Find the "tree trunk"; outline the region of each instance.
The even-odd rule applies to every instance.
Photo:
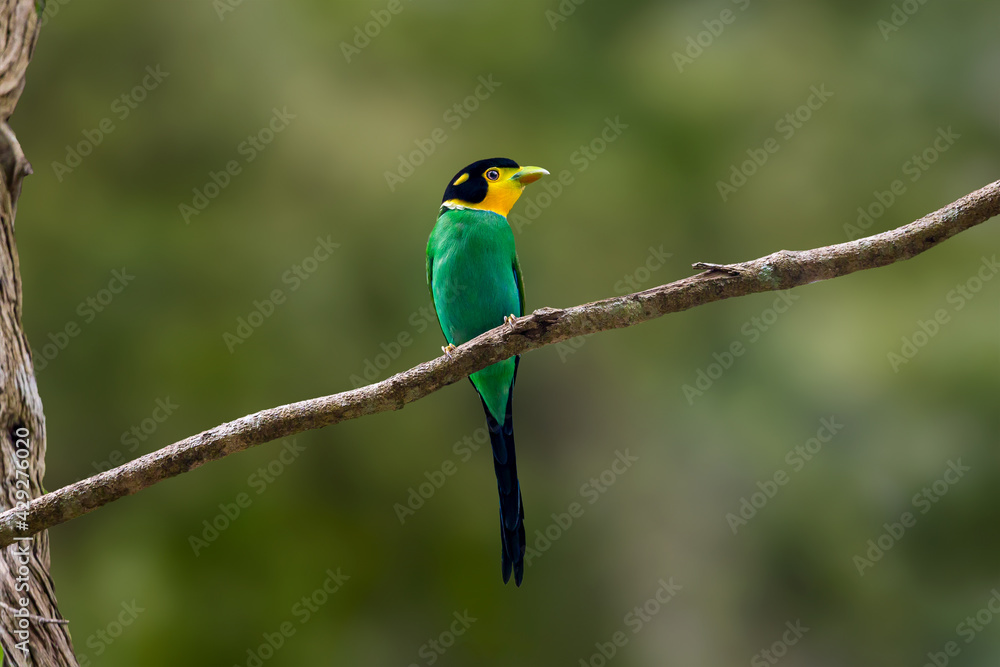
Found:
[[[30,349],[22,328],[21,280],[14,232],[16,207],[22,179],[32,171],[8,123],[25,83],[25,76],[39,30],[39,11],[43,3],[32,0],[0,0],[0,167],[3,177],[0,187],[0,506],[9,509],[24,501],[41,495],[46,445],[45,420],[35,380]],[[67,624],[60,617],[49,571],[49,545],[47,531],[20,541],[0,551],[0,639],[6,664],[47,667],[77,666]]]

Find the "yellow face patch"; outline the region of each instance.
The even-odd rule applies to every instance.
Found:
[[[456,179],[453,183],[452,185],[456,185],[455,186],[459,185],[469,179],[469,175],[468,173],[464,173]]]
[[[511,177],[521,169],[515,168],[490,167],[480,174],[486,181],[488,186],[487,196],[480,202],[476,203],[465,202],[457,199],[448,200],[444,203],[474,209],[491,211],[505,217],[521,195],[525,185],[517,180],[512,180]],[[455,185],[459,184],[467,178],[469,174],[464,174],[456,180]]]

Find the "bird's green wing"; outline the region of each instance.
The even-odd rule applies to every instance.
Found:
[[[431,306],[437,313],[437,305],[434,298],[433,281],[433,276],[434,256],[432,250],[432,244],[430,238],[428,244],[426,251],[426,273],[427,285],[431,299]],[[441,320],[441,315],[438,313],[437,321],[444,337],[450,345],[451,341],[444,329],[444,325]]]
[[[520,316],[526,315],[525,308],[525,293],[523,283],[523,278],[518,258],[515,252],[513,263],[513,269],[517,286],[520,306]]]
[[[434,299],[432,282],[433,276],[433,255],[431,251],[430,243],[428,243],[426,254],[426,274],[427,286],[431,296],[432,304]]]

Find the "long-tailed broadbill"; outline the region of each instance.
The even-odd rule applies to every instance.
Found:
[[[487,331],[506,323],[511,324],[524,314],[524,287],[512,230],[506,217],[526,186],[549,172],[538,167],[523,167],[508,158],[492,158],[474,162],[458,172],[449,182],[426,249],[426,275],[439,322],[447,344],[443,349],[445,353]],[[470,379],[483,404],[491,443],[500,502],[502,580],[507,584],[512,573],[519,587],[523,577],[526,544],[522,500],[517,476],[512,414],[513,389],[520,357],[515,356],[471,374]]]

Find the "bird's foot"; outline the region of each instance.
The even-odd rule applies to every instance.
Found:
[[[711,272],[721,272],[733,276],[740,276],[744,274],[744,270],[732,265],[726,265],[702,262],[697,262],[692,264],[693,268]]]
[[[455,350],[456,346],[452,344],[450,344],[441,347],[443,352],[448,359],[452,358],[451,352]]]
[[[514,330],[514,325],[517,319],[517,318],[513,313],[504,317],[504,322],[510,330]]]

